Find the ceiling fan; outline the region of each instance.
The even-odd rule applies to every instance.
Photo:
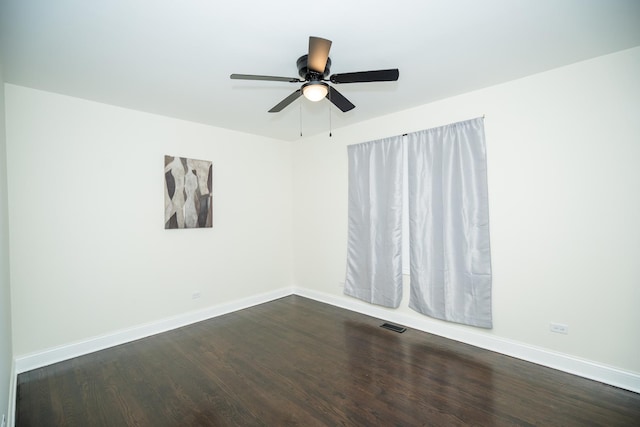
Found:
[[[332,103],[344,113],[356,107],[333,87],[325,82],[330,82],[334,84],[372,82],[397,81],[399,76],[399,69],[392,69],[333,74],[327,79],[330,73],[331,61],[329,57],[329,52],[332,42],[326,39],[311,36],[309,40],[309,47],[308,54],[301,56],[297,61],[298,72],[301,78],[240,74],[231,74],[230,79],[288,82],[293,83],[303,83],[301,87],[268,111],[272,113],[279,112],[303,95],[311,101],[319,101],[326,97]]]

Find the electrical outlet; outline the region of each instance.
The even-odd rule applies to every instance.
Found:
[[[569,329],[568,325],[556,323],[550,323],[549,326],[550,331],[556,333],[564,334],[568,334]]]
[[[345,286],[345,282],[339,281],[338,283],[338,287],[340,288],[344,288]]]
[[[192,293],[192,299],[199,299],[201,296],[201,292],[199,291],[197,291]]]

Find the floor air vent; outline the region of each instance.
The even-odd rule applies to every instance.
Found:
[[[383,328],[388,329],[395,332],[402,333],[406,331],[406,328],[396,325],[388,323],[385,323],[380,326]]]

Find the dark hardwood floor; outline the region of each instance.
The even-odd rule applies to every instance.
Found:
[[[291,296],[162,334],[21,374],[18,378],[16,426],[290,426],[409,426],[504,425],[571,426],[575,425],[640,426],[640,395],[411,329],[402,334],[380,328],[380,320],[296,296]]]

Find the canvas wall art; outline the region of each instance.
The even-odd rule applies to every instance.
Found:
[[[165,229],[202,228],[212,228],[212,161],[190,159],[165,155],[164,181],[165,195]]]

